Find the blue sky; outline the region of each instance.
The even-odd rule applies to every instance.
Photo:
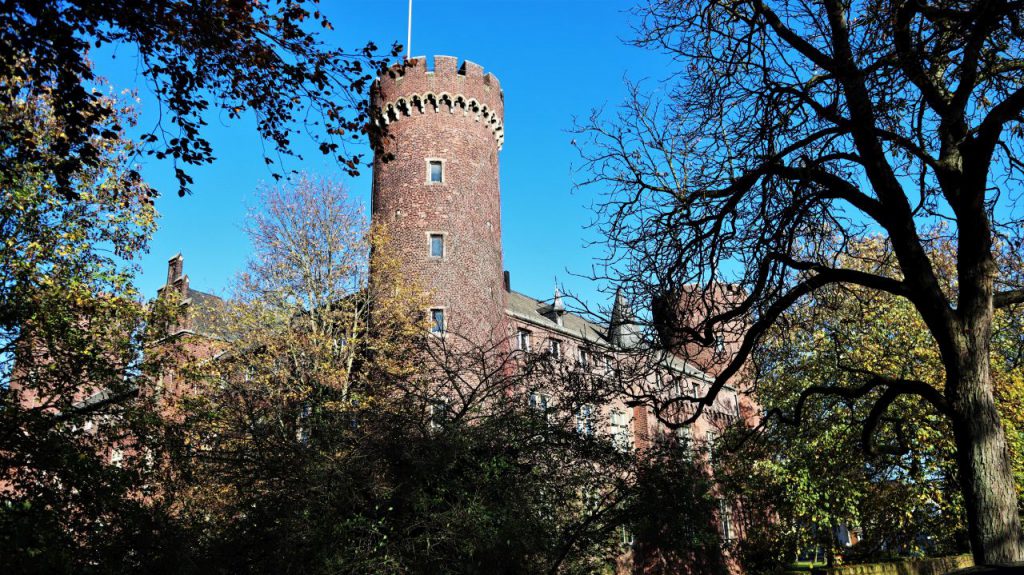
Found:
[[[606,0],[414,0],[412,55],[450,55],[474,61],[499,78],[505,93],[505,145],[501,155],[502,222],[505,268],[511,271],[514,289],[538,297],[550,297],[556,276],[564,287],[600,306],[609,300],[593,283],[569,273],[587,274],[601,249],[584,245],[597,237],[586,227],[593,215],[588,207],[596,190],[573,191],[573,167],[580,162],[571,142],[574,116],[585,121],[592,109],[603,107],[609,112],[625,97],[624,79],[649,79],[650,85],[669,74],[665,57],[624,44],[632,35],[633,18],[627,12],[634,2]],[[165,194],[156,202],[161,219],[149,253],[140,260],[142,272],[136,283],[145,295],[152,296],[165,279],[167,259],[180,251],[193,287],[222,295],[229,293],[232,279],[241,268],[250,249],[241,225],[257,185],[272,181],[252,117],[229,123],[218,116],[209,118],[208,136],[218,159],[213,165],[191,169],[195,180],[192,196],[178,198],[170,164],[147,158],[142,174]],[[405,41],[407,0],[324,0],[323,7],[336,29],[324,38],[331,44],[353,49],[371,40],[383,46]],[[285,167],[334,177],[346,185],[351,195],[369,209],[370,169],[358,178],[345,177],[339,167],[302,142],[297,144],[306,161],[291,160]],[[138,61],[128,45],[93,55],[99,72],[118,89],[139,86]],[[155,124],[157,110],[150,94],[141,86],[140,126]]]

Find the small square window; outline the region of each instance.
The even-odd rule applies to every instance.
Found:
[[[443,163],[439,160],[428,160],[429,180],[432,183],[443,183]]]
[[[431,310],[430,315],[431,322],[430,329],[431,333],[437,334],[439,335],[445,333],[445,320],[444,309],[436,308]]]
[[[439,258],[444,256],[444,234],[430,234],[429,238],[430,242],[429,252],[431,257],[435,257]]]

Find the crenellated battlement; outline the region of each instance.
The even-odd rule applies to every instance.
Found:
[[[377,121],[385,125],[403,118],[421,114],[436,113],[460,114],[484,125],[492,132],[499,151],[504,143],[503,114],[503,96],[498,79],[492,74],[484,72],[483,67],[468,60],[458,66],[458,59],[451,56],[435,56],[433,69],[428,69],[426,56],[412,58],[406,65],[396,65],[374,83],[371,99],[378,113]]]

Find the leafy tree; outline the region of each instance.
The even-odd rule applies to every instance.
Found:
[[[133,119],[131,109],[110,96],[96,97],[112,113],[101,126],[115,136],[95,139],[96,161],[65,174],[68,179],[61,183],[51,170],[53,144],[63,138],[67,129],[49,93],[34,94],[21,82],[7,80],[1,89],[0,118],[5,125],[17,125],[39,156],[24,158],[19,148],[3,147],[0,199],[0,544],[4,549],[4,566],[15,572],[77,572],[133,570],[159,560],[160,538],[168,533],[158,498],[144,499],[145,486],[154,480],[151,458],[158,455],[160,428],[152,402],[144,394],[139,398],[139,378],[156,368],[140,354],[147,336],[147,319],[157,323],[160,317],[149,315],[132,286],[133,257],[145,248],[155,225],[150,188],[140,181],[130,162],[136,148],[121,132]],[[73,203],[64,202],[55,190],[69,185],[79,199]]]
[[[658,331],[671,346],[712,345],[721,336],[737,340],[737,353],[723,366],[706,396],[672,398],[669,403],[696,402],[695,419],[742,366],[787,309],[823,289],[839,285],[857,286],[905,299],[927,328],[942,364],[942,381],[931,383],[866,362],[855,385],[823,381],[803,389],[803,396],[827,395],[873,400],[865,426],[869,436],[891,407],[910,398],[947,419],[953,438],[972,551],[978,564],[1024,560],[1011,462],[1005,432],[996,404],[991,362],[994,311],[1022,303],[1019,203],[1013,189],[1019,183],[1022,109],[1020,4],[1006,1],[806,1],[730,0],[704,3],[650,2],[638,10],[642,18],[637,43],[666,51],[681,64],[662,103],[634,87],[633,97],[614,122],[594,121],[583,144],[592,183],[609,187],[599,209],[609,248],[607,276],[624,284],[636,301],[659,301]],[[852,242],[876,233],[883,237],[893,265],[875,273],[850,266]],[[952,282],[942,282],[929,235],[941,220],[956,272]],[[689,322],[676,313],[682,301],[696,316]],[[637,398],[664,405],[663,397]],[[715,279],[736,289],[718,289]]]
[[[334,29],[315,1],[141,1],[15,0],[0,6],[0,79],[19,84],[21,92],[5,90],[2,105],[11,106],[25,94],[49,99],[51,111],[64,128],[60,135],[38,145],[32,130],[16,122],[2,125],[4,147],[22,161],[46,162],[59,192],[68,199],[78,196],[71,180],[80,172],[103,163],[103,148],[118,137],[117,112],[109,101],[89,89],[95,78],[87,55],[91,46],[128,44],[138,50],[141,75],[152,89],[161,106],[161,121],[141,139],[151,146],[144,149],[156,157],[173,159],[180,195],[188,192],[192,180],[186,169],[214,161],[213,149],[202,133],[207,112],[217,108],[227,118],[236,119],[246,112],[254,113],[258,132],[270,145],[266,159],[268,164],[293,153],[292,138],[301,131],[313,135],[322,153],[332,155],[351,173],[359,171],[360,156],[345,149],[346,143],[360,141],[369,125],[365,91],[385,62],[372,42],[353,52],[327,46],[318,31]],[[13,170],[4,177],[15,177],[17,165],[5,164],[1,170]]]
[[[810,535],[825,535],[814,542],[828,549],[834,547],[832,532],[837,525],[862,527],[862,539],[857,551],[862,556],[955,552],[965,539],[964,508],[957,487],[955,451],[947,420],[915,401],[897,400],[881,420],[870,451],[864,453],[856,426],[871,416],[872,398],[801,397],[803,390],[822,381],[855,386],[864,365],[939,385],[943,376],[940,355],[919,316],[906,300],[852,285],[820,290],[813,297],[787,311],[778,325],[768,332],[755,357],[759,370],[759,399],[766,410],[789,413],[798,409],[802,416],[799,428],[770,419],[763,434],[730,458],[728,476],[733,487],[778,514],[779,522],[760,526],[768,530],[781,529],[810,545]],[[1005,328],[993,343],[993,378],[998,406],[1005,422],[1016,477],[1021,476],[1019,406],[1012,399],[1020,394],[1020,367],[1015,363],[1020,337],[1007,323],[1010,312],[1000,309],[993,320]],[[882,273],[894,264],[881,239],[875,238],[850,246],[856,256],[848,265],[869,273]],[[956,275],[950,249],[939,242],[932,257],[942,281],[947,284]],[[789,556],[793,548],[775,548],[774,553]]]

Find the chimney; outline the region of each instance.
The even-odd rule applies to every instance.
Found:
[[[177,279],[181,277],[183,268],[183,258],[180,252],[173,257],[169,259],[166,285],[172,285]]]
[[[503,273],[504,288],[506,292],[511,292],[510,281],[510,273],[507,269]]]

